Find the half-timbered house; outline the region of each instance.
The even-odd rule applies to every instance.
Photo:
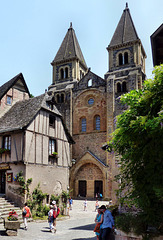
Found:
[[[6,111],[0,119],[0,175],[1,177],[0,192],[5,193],[7,198],[11,199],[20,205],[25,201],[24,197],[20,196],[19,191],[20,186],[14,179],[17,174],[22,170],[25,180],[32,178],[32,182],[30,188],[31,192],[39,183],[43,192],[47,193],[50,197],[51,194],[60,194],[63,190],[67,190],[69,186],[69,168],[71,163],[70,158],[70,144],[74,142],[64,123],[60,113],[52,102],[51,97],[46,93],[36,97],[18,101]],[[11,92],[11,86],[8,82],[8,92]],[[4,89],[0,87],[0,92]]]

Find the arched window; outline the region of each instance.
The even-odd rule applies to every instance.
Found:
[[[57,103],[60,103],[60,96],[61,95],[57,94]]]
[[[126,82],[123,82],[122,85],[122,92],[127,92],[127,89]]]
[[[66,66],[65,71],[65,78],[68,78],[68,68]]]
[[[81,121],[81,132],[86,132],[86,118],[82,118]]]
[[[121,53],[119,55],[119,65],[123,65],[123,57]]]
[[[117,93],[120,93],[121,91],[121,83],[117,83]]]
[[[124,54],[124,64],[128,64],[128,53],[126,51]]]
[[[91,87],[92,85],[92,79],[89,79],[88,82],[88,87]]]
[[[100,130],[100,116],[98,114],[96,117],[95,115],[94,122],[95,130]]]
[[[60,70],[60,79],[63,79],[64,77],[64,71],[62,67]]]
[[[82,79],[83,75],[82,71],[80,69],[80,79]]]
[[[57,94],[57,103],[63,103],[64,101],[64,97],[65,97],[63,93],[59,94]]]
[[[65,102],[64,101],[64,94],[62,93],[60,97],[61,99],[61,103]]]

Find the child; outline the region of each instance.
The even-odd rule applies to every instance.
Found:
[[[53,207],[54,206],[50,205],[50,211],[48,213],[48,219],[50,230],[51,233],[54,227],[53,224]]]

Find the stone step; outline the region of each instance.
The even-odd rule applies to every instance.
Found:
[[[13,209],[9,209],[4,208],[4,209],[0,211],[0,216],[3,214],[7,214],[8,213],[12,210],[13,210]],[[15,210],[17,214],[20,213],[22,213],[21,209],[18,209],[14,208],[14,211]]]
[[[1,196],[0,194],[0,223],[1,225],[4,221],[4,217],[5,218],[9,216],[9,212],[14,209],[18,215],[19,219],[22,219],[22,211],[19,207],[14,205],[14,202],[8,201],[7,198],[6,200],[4,195]]]

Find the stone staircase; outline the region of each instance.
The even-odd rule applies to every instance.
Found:
[[[14,205],[14,202],[8,201],[9,200],[5,199],[5,195],[4,194],[0,194],[0,224],[4,223],[3,222],[3,219],[6,217],[8,217],[9,211],[13,210],[14,209],[18,215],[19,219],[22,220],[22,210],[18,207]]]

